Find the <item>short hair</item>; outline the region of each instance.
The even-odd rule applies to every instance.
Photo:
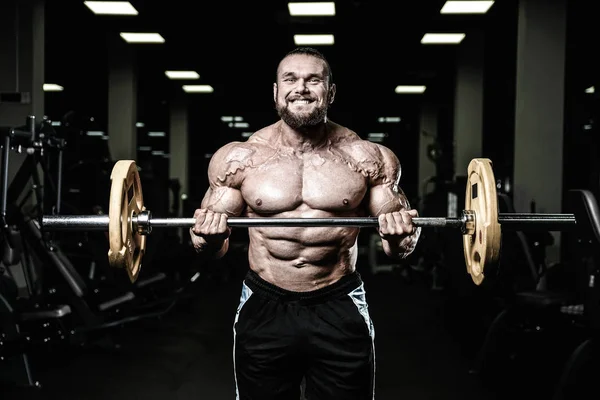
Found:
[[[328,84],[330,87],[333,81],[332,71],[328,61],[323,53],[318,50],[314,48],[308,47],[298,47],[288,52],[283,58],[282,58],[280,62],[289,56],[296,55],[307,55],[312,56],[321,60],[325,63],[325,65],[327,72]]]

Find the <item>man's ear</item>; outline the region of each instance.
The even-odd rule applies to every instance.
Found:
[[[330,105],[331,104],[332,104],[334,100],[336,92],[336,85],[334,84],[332,84],[330,88],[328,101]]]
[[[277,100],[277,83],[273,83],[273,98],[276,104]]]

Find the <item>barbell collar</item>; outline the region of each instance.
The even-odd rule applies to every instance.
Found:
[[[153,225],[151,222],[152,218],[151,215],[151,211],[145,210],[134,216],[133,225],[139,234],[146,235],[151,233]]]
[[[472,210],[462,210],[462,219],[463,223],[460,228],[463,235],[470,235],[474,234],[476,227],[476,213]]]

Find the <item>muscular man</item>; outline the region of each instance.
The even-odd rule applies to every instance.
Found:
[[[397,157],[388,148],[362,139],[353,131],[327,119],[327,110],[334,100],[336,89],[328,62],[320,52],[310,48],[297,48],[286,55],[279,63],[273,93],[279,121],[256,132],[245,142],[232,142],[219,149],[212,158],[208,170],[210,186],[199,209],[194,212],[195,224],[190,231],[195,250],[221,257],[227,252],[230,230],[227,223],[228,216],[296,218],[378,216],[380,235],[385,253],[390,257],[403,258],[410,254],[416,246],[421,229],[412,226],[412,218],[416,216],[399,186],[401,168]],[[237,400],[299,399],[301,382],[305,382],[305,396],[311,400],[374,399],[374,329],[368,310],[363,283],[357,269],[357,239],[360,229],[351,227],[251,227],[249,231],[249,270],[243,283],[241,297],[234,323],[234,371]]]

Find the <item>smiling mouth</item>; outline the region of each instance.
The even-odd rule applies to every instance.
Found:
[[[294,100],[291,100],[290,102],[291,104],[306,105],[312,103],[312,101],[307,99],[298,99]]]

